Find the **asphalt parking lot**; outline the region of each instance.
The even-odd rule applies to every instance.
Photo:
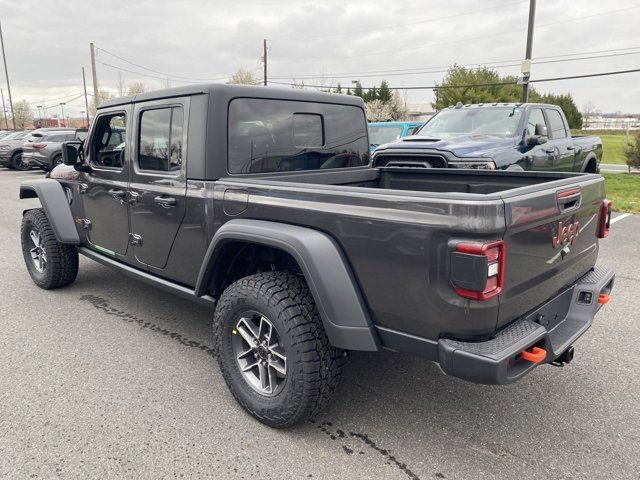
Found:
[[[576,343],[576,360],[566,368],[541,367],[517,384],[504,387],[479,386],[442,375],[437,366],[406,354],[351,354],[340,391],[328,411],[315,421],[289,431],[271,430],[251,418],[234,402],[210,353],[212,312],[82,258],[79,276],[72,286],[51,293],[37,288],[26,273],[20,249],[19,228],[22,210],[38,202],[17,200],[19,181],[43,175],[38,172],[17,172],[0,169],[0,256],[2,291],[0,311],[0,478],[255,478],[266,479],[333,478],[437,479],[516,478],[638,478],[640,474],[640,259],[638,255],[640,216],[627,216],[614,224],[609,237],[601,243],[600,262],[613,266],[618,272],[612,302],[601,311],[590,331]]]

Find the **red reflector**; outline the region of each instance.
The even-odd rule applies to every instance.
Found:
[[[606,304],[610,301],[610,297],[609,295],[604,293],[600,293],[598,297],[598,303],[601,304]]]
[[[608,235],[610,226],[612,209],[612,202],[609,200],[604,200],[601,207],[600,215],[597,233],[597,238],[606,238]]]
[[[504,242],[501,240],[483,244],[479,243],[463,242],[457,244],[455,250],[459,252],[473,255],[484,256],[487,260],[487,266],[493,262],[498,262],[497,274],[493,275],[489,273],[483,290],[468,290],[454,285],[454,289],[458,295],[466,298],[483,301],[493,297],[499,294],[502,290],[504,277],[505,247]]]

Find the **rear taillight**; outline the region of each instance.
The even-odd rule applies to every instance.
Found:
[[[612,206],[612,202],[609,200],[604,200],[601,207],[597,235],[598,238],[605,238],[608,236],[611,220]]]
[[[30,145],[32,148],[39,149],[43,148],[47,145],[44,143],[33,143]]]
[[[455,249],[451,257],[451,280],[457,294],[466,298],[477,300],[486,300],[499,294],[502,290],[504,277],[505,251],[504,242],[500,240],[488,243],[480,243],[462,242],[455,245]]]

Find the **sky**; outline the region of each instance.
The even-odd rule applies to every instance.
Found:
[[[44,104],[49,113],[60,113],[60,102],[65,102],[65,115],[79,115],[84,108],[81,67],[86,69],[88,92],[92,92],[89,43],[97,45],[97,75],[99,87],[117,92],[119,74],[125,86],[142,81],[150,90],[193,83],[225,82],[240,67],[251,71],[262,80],[262,39],[268,39],[268,78],[279,83],[303,82],[307,85],[349,85],[359,79],[364,87],[378,85],[385,78],[391,87],[430,86],[442,79],[449,65],[500,65],[499,73],[518,75],[525,50],[529,0],[488,0],[366,1],[327,0],[311,1],[152,1],[148,0],[96,2],[87,0],[46,1],[0,0],[0,15],[14,103],[25,98],[34,107]],[[537,79],[640,68],[640,3],[636,0],[580,0],[540,0],[537,5],[531,79]],[[534,85],[542,93],[571,93],[580,109],[589,106],[604,112],[640,113],[640,72],[623,75],[547,82]],[[408,104],[426,104],[434,99],[431,90],[403,90]],[[8,105],[6,82],[2,73],[0,83]]]

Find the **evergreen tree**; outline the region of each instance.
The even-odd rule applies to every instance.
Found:
[[[353,95],[360,97],[364,99],[364,94],[362,86],[360,82],[361,81],[357,81],[355,85],[355,87],[353,91]]]
[[[337,94],[343,93],[340,83],[338,83],[336,89],[335,87],[334,93],[339,93]]]
[[[378,91],[378,98],[381,102],[385,103],[389,102],[392,98],[392,93],[390,89],[386,80],[383,80]]]
[[[569,128],[574,129],[582,129],[583,118],[570,93],[565,94],[545,94],[541,96],[539,100],[531,100],[534,101],[538,101],[541,103],[545,103],[560,106],[564,113],[569,125]]]

